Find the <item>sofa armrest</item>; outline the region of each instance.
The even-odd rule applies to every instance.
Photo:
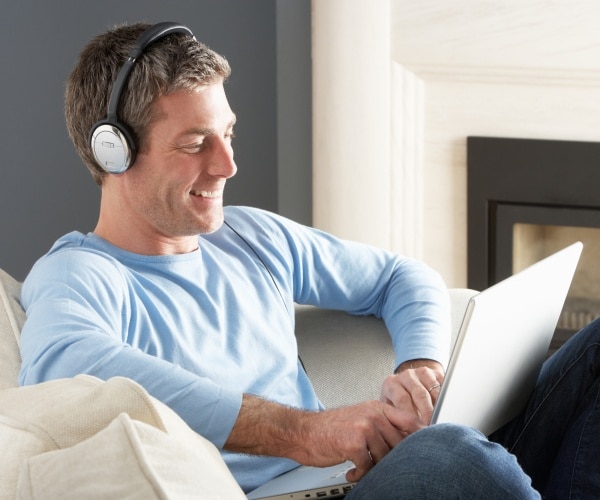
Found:
[[[344,312],[296,305],[296,332],[300,357],[320,399],[326,407],[338,407],[372,399],[379,399],[382,381],[394,370],[394,355],[390,337],[383,321],[372,316],[353,316]],[[450,289],[452,312],[452,336],[451,345],[453,345],[470,298],[477,292],[472,289]],[[368,330],[369,335],[363,334]]]

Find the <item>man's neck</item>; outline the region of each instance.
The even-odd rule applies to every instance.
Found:
[[[101,205],[100,215],[93,233],[114,245],[126,251],[143,255],[170,255],[183,254],[195,251],[198,247],[198,235],[176,237],[162,234],[158,231],[130,219],[128,214],[115,215],[115,211],[108,210]]]

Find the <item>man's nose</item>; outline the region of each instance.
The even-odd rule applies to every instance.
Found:
[[[219,140],[215,145],[212,157],[211,158],[210,172],[212,175],[219,176],[226,178],[231,178],[237,173],[237,166],[234,160],[234,152],[230,142],[227,140]]]

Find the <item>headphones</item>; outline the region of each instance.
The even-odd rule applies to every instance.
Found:
[[[113,85],[110,97],[108,102],[107,117],[93,125],[90,134],[90,140],[92,151],[97,162],[107,173],[118,174],[125,172],[134,162],[137,151],[135,135],[127,125],[118,119],[118,109],[120,100],[128,78],[136,61],[153,43],[170,34],[177,33],[187,34],[195,39],[194,35],[190,29],[180,24],[171,22],[162,22],[149,27],[138,39],[125,62],[119,71]]]

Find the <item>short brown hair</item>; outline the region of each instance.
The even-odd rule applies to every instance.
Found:
[[[227,60],[187,34],[173,33],[152,44],[136,62],[122,93],[119,108],[119,119],[127,124],[137,139],[140,149],[144,147],[145,134],[152,119],[152,103],[160,96],[183,90],[192,90],[200,86],[224,80],[231,74]],[[68,131],[78,153],[92,174],[96,183],[100,186],[107,174],[97,163],[92,152],[89,139],[90,131],[94,124],[106,117],[107,107],[114,79],[140,36],[150,25],[145,23],[117,26],[91,40],[83,49],[73,70],[67,79],[65,97],[65,114]]]

